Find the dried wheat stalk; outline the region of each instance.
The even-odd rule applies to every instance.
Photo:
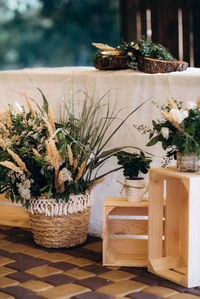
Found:
[[[0,164],[16,172],[20,174],[24,174],[23,173],[22,169],[18,167],[13,163],[8,161],[3,161],[5,162],[0,162]]]
[[[6,145],[3,139],[1,137],[0,140],[0,147],[4,150],[6,150]]]
[[[74,165],[73,164],[73,154],[71,148],[69,144],[67,144],[68,157],[70,166]]]
[[[28,169],[27,169],[25,164],[18,155],[11,150],[9,149],[7,149],[7,151],[12,157],[16,162],[20,168],[24,170],[25,172],[29,173]]]
[[[78,167],[78,174],[76,178],[75,177],[75,182],[77,182],[81,177],[83,173],[86,163],[86,161],[83,161],[80,167]]]
[[[106,44],[98,43],[92,43],[92,45],[101,50],[108,51],[114,51],[117,49]]]
[[[28,97],[26,93],[24,91],[24,95],[26,100],[27,106],[31,112],[32,116],[36,117],[36,115],[35,111],[32,106]]]

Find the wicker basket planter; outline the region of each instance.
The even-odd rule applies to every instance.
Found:
[[[88,230],[90,217],[90,207],[92,200],[92,196],[89,192],[84,195],[71,195],[69,201],[66,203],[61,200],[58,202],[54,199],[49,200],[44,198],[37,199],[32,199],[30,202],[29,209],[30,221],[34,239],[36,244],[49,248],[63,248],[75,246],[84,243],[87,237]]]

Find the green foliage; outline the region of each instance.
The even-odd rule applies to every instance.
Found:
[[[145,155],[141,150],[140,153],[141,154],[135,153],[129,153],[124,151],[120,151],[117,155],[119,165],[122,165],[123,171],[124,176],[129,179],[133,179],[138,177],[140,173],[146,174],[147,173],[149,168],[150,168],[150,164],[152,161],[153,160],[146,156]]]

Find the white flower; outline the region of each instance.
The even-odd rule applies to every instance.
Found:
[[[4,141],[6,145],[7,146],[11,146],[12,144],[12,143],[11,139],[7,138],[5,138]]]
[[[139,50],[140,49],[138,45],[139,44],[135,44],[133,47],[134,48],[137,50]]]
[[[66,181],[72,181],[72,177],[71,173],[67,168],[63,168],[62,171],[63,179],[64,183]]]
[[[39,140],[39,136],[38,133],[33,134],[32,136],[35,140]]]
[[[187,101],[186,104],[186,109],[188,110],[192,110],[197,109],[197,104],[193,101]]]
[[[15,105],[19,112],[22,113],[23,111],[22,107],[21,107],[17,101],[15,101]]]
[[[126,53],[129,55],[127,56],[133,56],[133,53],[131,52]]]
[[[161,132],[162,136],[166,139],[170,138],[169,137],[169,128],[165,127],[162,127]]]
[[[171,109],[169,113],[172,116],[173,120],[180,124],[184,119],[188,117],[188,115],[189,115],[187,110],[181,109],[180,110],[176,109]]]

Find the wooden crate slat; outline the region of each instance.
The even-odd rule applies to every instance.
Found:
[[[163,197],[164,185],[162,180],[160,180],[160,177],[150,172],[150,177],[151,183],[149,187],[149,194],[153,199],[154,197],[154,202],[149,204],[151,204],[151,209],[149,209],[149,238],[151,238],[151,242],[148,247],[149,249],[148,253],[149,259],[153,259],[157,258],[162,257],[163,253],[163,209]]]
[[[148,216],[148,208],[146,207],[136,207],[138,208],[132,207],[117,207],[113,209],[109,214],[110,215],[116,215],[121,216],[119,215],[128,216]]]
[[[166,208],[165,234],[166,239],[165,242],[165,255],[167,256],[179,254],[180,248],[180,211],[179,207],[180,205],[179,201],[181,200],[181,196],[179,188],[179,180],[176,178],[169,178],[171,179],[167,179],[166,190],[166,196],[167,194],[166,201],[167,201]]]
[[[176,283],[182,284],[182,283],[185,279],[185,275],[184,275],[172,270],[161,270],[163,271],[156,272],[154,273],[164,278],[172,281]]]
[[[128,266],[141,267],[145,267],[147,264],[147,255],[138,255],[132,254],[126,255],[128,254],[123,254],[115,253],[113,250],[109,249],[107,251],[104,263],[105,266]]]
[[[180,267],[183,263],[183,262],[180,256],[176,255],[172,256],[168,256],[155,259],[149,259],[149,260],[151,267],[154,272],[158,272],[163,270],[172,269],[170,268]]]
[[[147,254],[147,239],[134,239],[116,238],[111,238],[109,241],[109,248],[113,249],[116,253],[120,253],[129,255],[130,254]]]
[[[125,219],[109,219],[109,233],[112,234],[131,235],[147,235],[148,233],[148,222],[147,220],[143,220]]]

